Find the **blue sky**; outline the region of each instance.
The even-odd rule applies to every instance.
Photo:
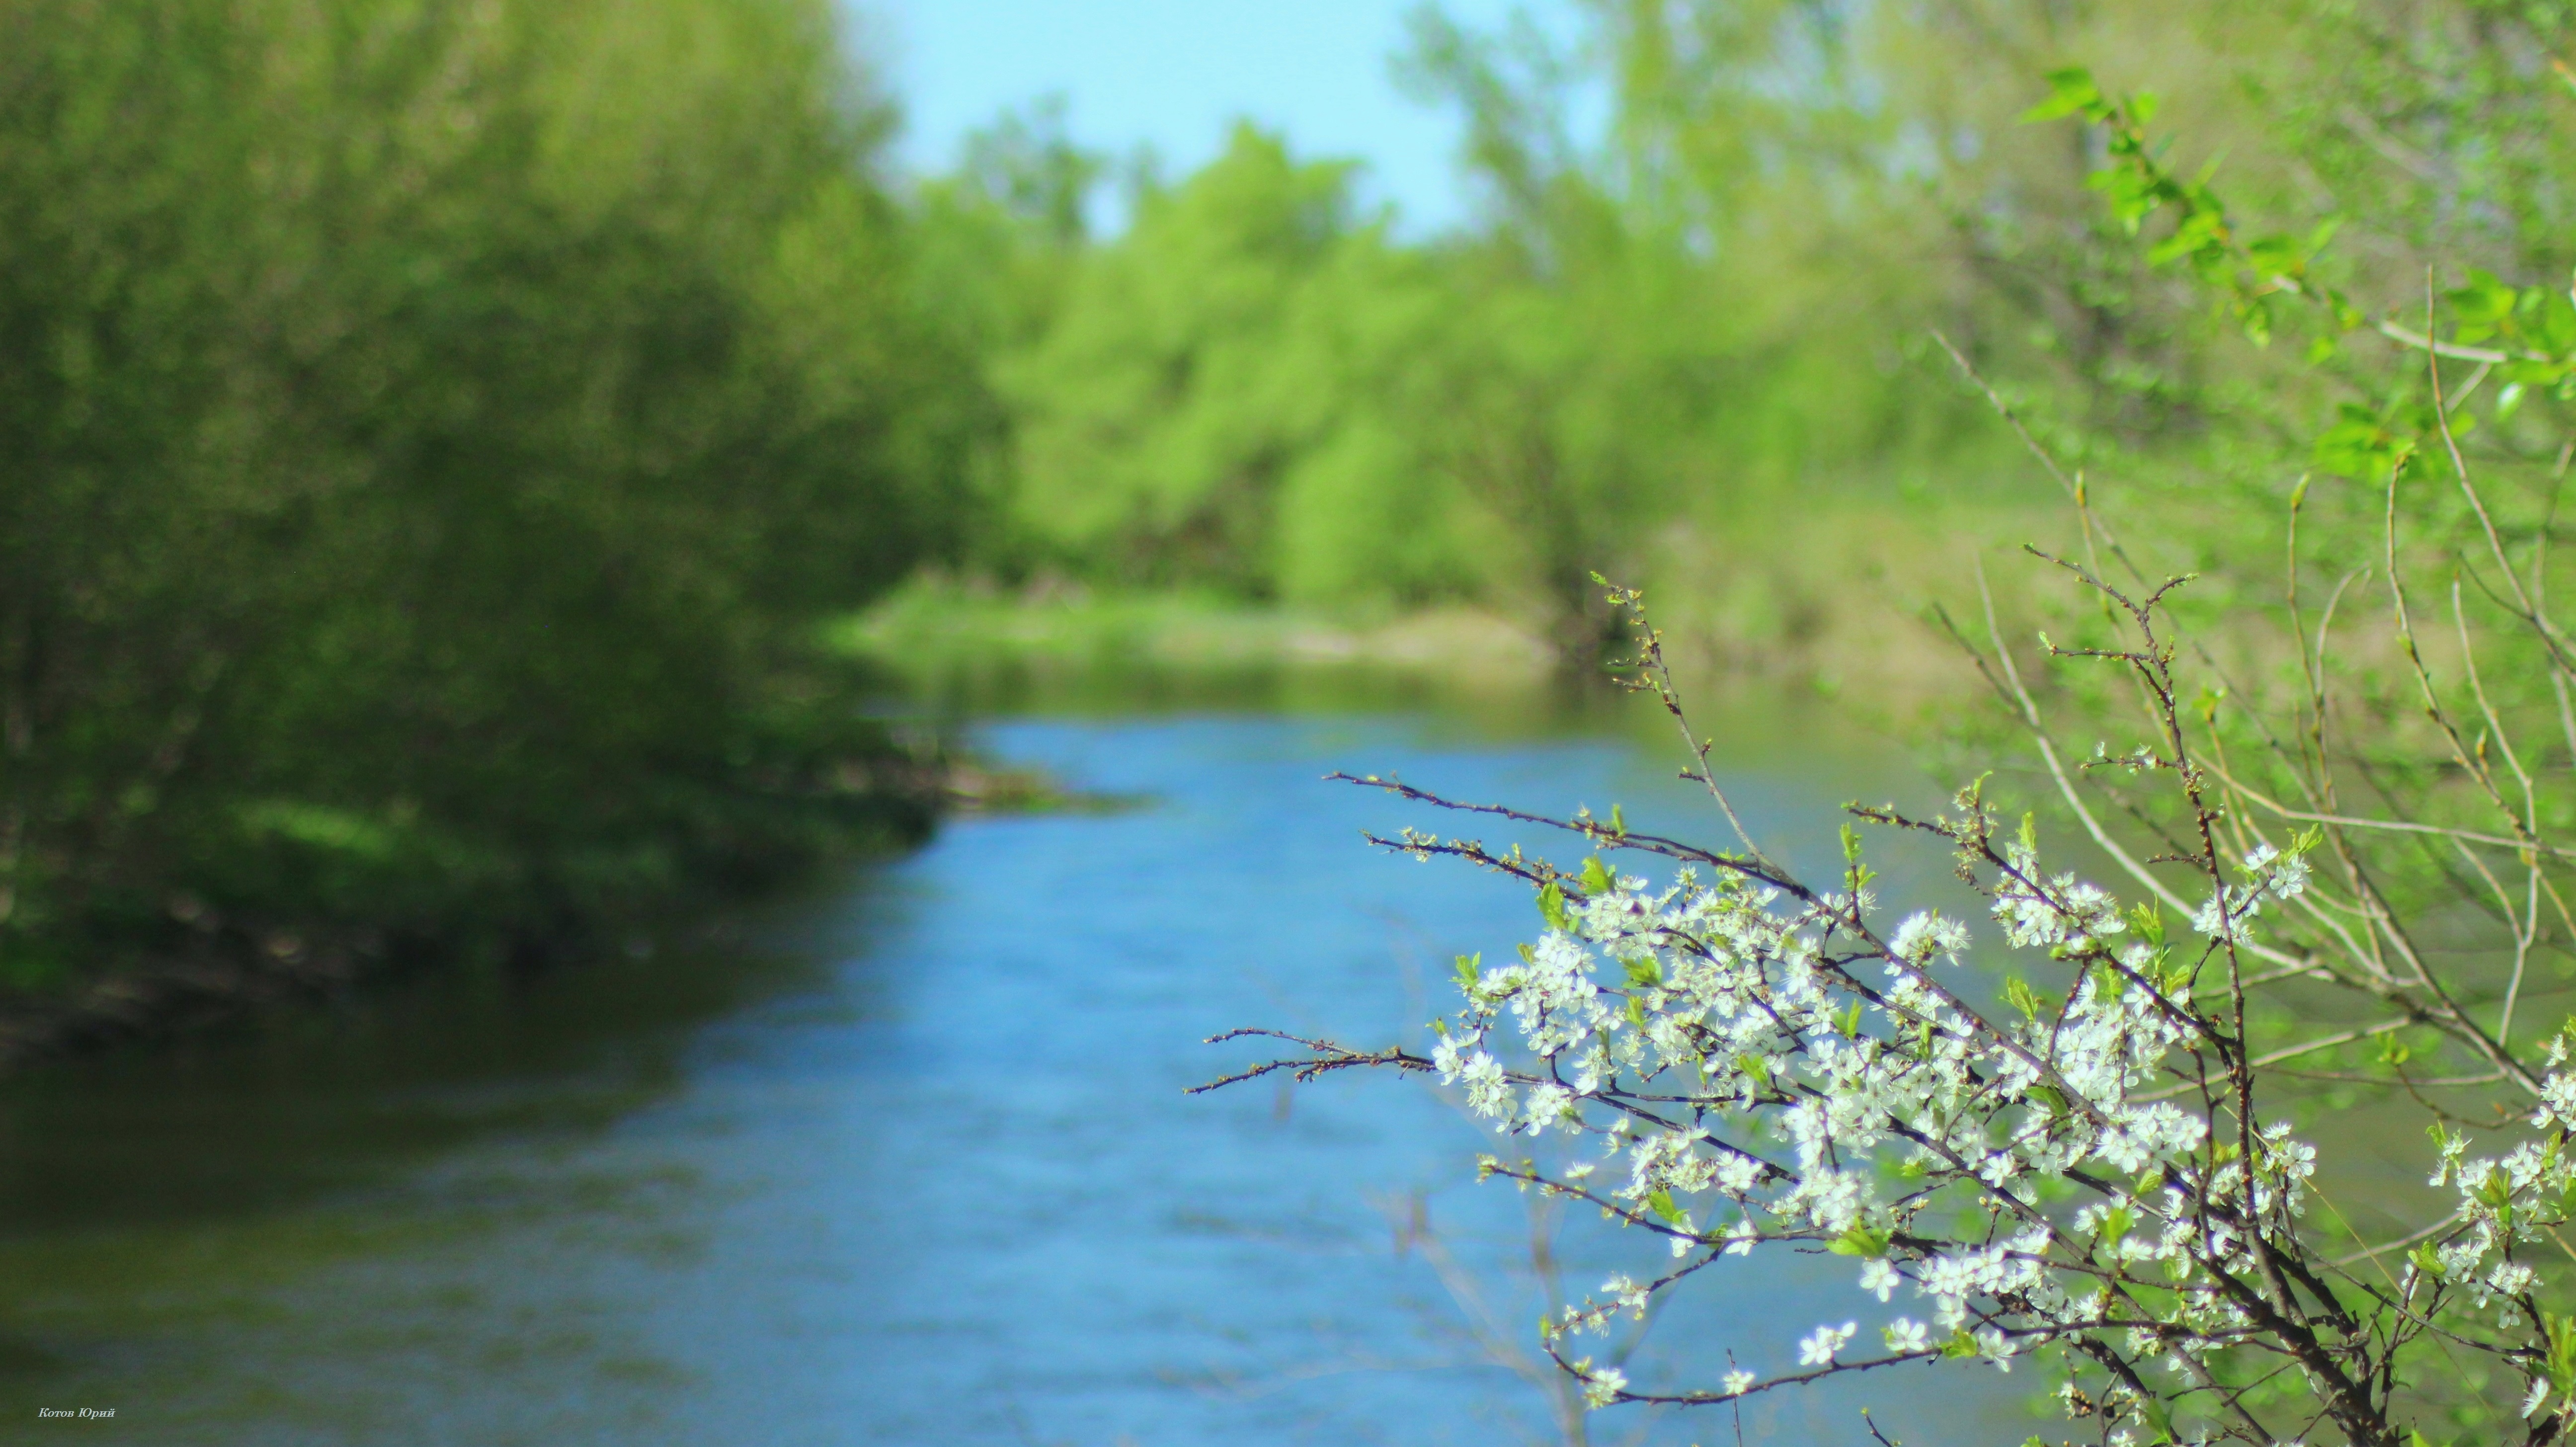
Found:
[[[902,100],[908,121],[898,154],[914,169],[942,170],[954,162],[964,136],[1003,110],[1057,91],[1068,97],[1071,130],[1086,145],[1122,154],[1141,141],[1160,152],[1168,174],[1181,175],[1215,154],[1230,119],[1241,115],[1286,133],[1299,155],[1364,159],[1363,200],[1397,202],[1408,233],[1418,234],[1463,219],[1472,202],[1452,163],[1461,132],[1456,116],[1422,106],[1399,91],[1388,66],[1415,0],[898,0],[856,0],[862,35]],[[1449,14],[1478,29],[1507,21],[1515,0],[1445,0]],[[1526,6],[1558,33],[1571,33],[1573,0],[1527,0]]]

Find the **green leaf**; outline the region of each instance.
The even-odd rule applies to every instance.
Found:
[[[1481,953],[1473,955],[1460,955],[1455,958],[1456,977],[1463,990],[1472,996],[1479,987],[1480,975]]]
[[[1892,1239],[1888,1233],[1855,1225],[1828,1246],[1833,1254],[1857,1257],[1873,1258],[1884,1256]]]
[[[2384,479],[2416,450],[2417,441],[2363,406],[2347,403],[2340,408],[2340,420],[2319,437],[2313,453],[2316,469],[2341,476],[2377,481]]]
[[[2543,1323],[2548,1343],[2549,1375],[2554,1383],[2576,1382],[2576,1318],[2544,1313]]]
[[[1564,892],[1558,884],[1551,881],[1539,892],[1538,907],[1544,921],[1552,929],[1569,934],[1573,932],[1573,925],[1566,911]]]
[[[2306,254],[2300,242],[2294,238],[2276,235],[2262,238],[2247,245],[2246,251],[2249,261],[2266,277],[2294,277],[2304,268]]]
[[[2239,309],[2240,326],[2248,339],[2258,347],[2268,347],[2272,339],[2272,308],[2268,296],[2255,299]]]
[[[2017,976],[2008,976],[2006,982],[2006,993],[2009,1003],[2028,1018],[2035,1021],[2044,1008],[2045,1003],[2041,996],[2026,982]]]
[[[1585,859],[1581,875],[1583,887],[1587,894],[1597,895],[1615,891],[1615,882],[1598,858]]]
[[[2050,97],[2025,111],[2019,119],[2024,124],[2041,122],[2099,108],[2103,105],[2103,98],[2089,71],[2082,68],[2066,68],[2048,73],[2045,78],[2051,87]]]
[[[2508,1177],[2500,1170],[2489,1175],[2483,1184],[2476,1189],[2476,1198],[2498,1212],[2500,1224],[2510,1226],[2512,1203],[2512,1188]]]
[[[2475,340],[2490,335],[2514,313],[2518,299],[2517,293],[2491,273],[2478,269],[2470,269],[2469,284],[2444,295],[2458,323],[2458,335],[2464,340]]]
[[[2155,178],[2122,167],[2106,167],[2088,174],[2085,183],[2087,187],[2104,193],[2113,216],[2128,234],[2136,234],[2142,222],[2163,200],[2163,188]]]
[[[2220,213],[2203,211],[2187,215],[2170,237],[2150,249],[2148,259],[2151,265],[2163,265],[2174,259],[2223,245],[2224,217]]]
[[[2116,1207],[2103,1217],[2100,1238],[2105,1247],[2116,1247],[2135,1225],[2135,1216],[2127,1207]]]

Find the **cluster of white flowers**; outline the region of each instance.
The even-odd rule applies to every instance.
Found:
[[[1967,924],[1926,910],[1877,935],[1867,888],[1817,896],[1731,868],[1683,869],[1664,887],[1587,862],[1582,880],[1547,884],[1540,903],[1549,928],[1501,969],[1461,962],[1466,1006],[1444,1029],[1433,1062],[1473,1108],[1510,1134],[1567,1131],[1599,1143],[1599,1155],[1551,1178],[1488,1157],[1488,1169],[1598,1203],[1625,1222],[1666,1236],[1674,1256],[1738,1254],[1770,1242],[1822,1243],[1860,1258],[1859,1289],[1885,1304],[1905,1290],[1930,1305],[1930,1322],[1900,1315],[1882,1325],[1885,1359],[1847,1359],[1859,1323],[1817,1327],[1798,1344],[1801,1369],[1843,1369],[1935,1355],[1982,1360],[2004,1371],[2029,1348],[2107,1329],[2191,1378],[2208,1346],[2247,1329],[2247,1307],[2221,1278],[2255,1277],[2257,1248],[2303,1213],[2316,1153],[2277,1124],[2212,1140],[2213,1112],[2150,1096],[2176,1079],[2172,1057],[2205,1044],[2187,997],[2193,962],[2106,891],[2068,875],[2043,876],[2028,837],[1980,860],[2004,943],[2063,961],[2073,977],[2059,1000],[2013,982],[2012,1013],[1978,1011],[1943,976],[1973,945]],[[2307,881],[2303,859],[2266,848],[2245,859],[2245,881],[2205,910],[2216,950],[2266,904],[2295,898]],[[2560,1158],[2452,1165],[2464,1188],[2523,1203],[2568,1181]],[[1551,1323],[1551,1332],[1602,1331],[1621,1313],[1642,1317],[1658,1289],[1621,1275]],[[1997,1229],[1955,1240],[1928,1228],[1926,1210],[1942,1192],[1984,1204]],[[2500,1221],[2482,1238],[2473,1224],[2446,1252],[2477,1270],[2516,1236]],[[1761,1390],[1764,1379],[1741,1368],[1725,1375],[1722,1396]],[[2093,1199],[2072,1212],[2050,1206],[2065,1183],[2079,1182]],[[1618,1399],[1608,1373],[1585,1371],[1595,1400]],[[2509,1297],[2509,1277],[2488,1273],[2483,1289]],[[2576,1114],[2576,1087],[2550,1108]]]
[[[2308,868],[2302,855],[2284,855],[2267,842],[2249,852],[2244,862],[2246,879],[2210,896],[2194,915],[2193,928],[2204,936],[2239,941],[2251,939],[2250,925],[2267,901],[2285,902],[2303,891],[2308,879]]]
[[[1618,1399],[1626,1389],[1627,1379],[1623,1371],[1615,1367],[1594,1367],[1588,1358],[1574,1365],[1584,1384],[1584,1394],[1587,1405],[1594,1407],[1605,1406]]]
[[[2468,1137],[2437,1125],[2432,1129],[2439,1156],[2428,1185],[2454,1188],[2458,1204],[2447,1231],[2410,1255],[2403,1280],[2410,1296],[2434,1280],[2463,1294],[2478,1310],[2498,1309],[2500,1325],[2513,1326],[2532,1316],[2533,1266],[2515,1258],[2520,1247],[2550,1242],[2570,1219],[2571,1196],[2576,1194],[2576,1162],[2568,1151],[2569,1103],[2576,1100],[2576,1079],[2567,1074],[2568,1044],[2564,1033],[2548,1042],[2547,1072],[2528,1124],[2546,1135],[2517,1143],[2501,1157],[2467,1157]],[[2546,1375],[2535,1375],[2524,1415],[2533,1414],[2554,1388],[2576,1396],[2576,1379],[2554,1382]]]
[[[2535,951],[2568,949],[2547,931],[2573,852],[2542,842],[2539,786],[2508,749],[2509,784],[2487,760],[2506,724],[2470,671],[2482,724],[2470,745],[2408,637],[2407,661],[2450,756],[2412,798],[2502,808],[2511,836],[2427,820],[2350,818],[2336,811],[2319,692],[2297,738],[2298,786],[2267,797],[2222,765],[2218,691],[2185,708],[2160,607],[2180,577],[2135,600],[2078,564],[2128,643],[2045,650],[2117,663],[2141,689],[2157,741],[2090,764],[2174,781],[2168,806],[2115,795],[2165,853],[2129,854],[2043,734],[2037,747],[2095,843],[2160,901],[2134,909],[2078,874],[2044,868],[2032,818],[2009,840],[1976,783],[1934,820],[1855,806],[1862,819],[1947,838],[1986,916],[1881,910],[1856,832],[1844,830],[1847,869],[1830,889],[1798,881],[1765,856],[1718,787],[1695,734],[1696,765],[1743,851],[1723,855],[1578,812],[1570,821],[1447,800],[1390,780],[1359,780],[1422,803],[1575,832],[1615,858],[1657,857],[1680,868],[1661,885],[1588,859],[1571,875],[1522,851],[1408,830],[1379,844],[1492,868],[1535,886],[1545,930],[1500,968],[1460,961],[1465,1007],[1443,1022],[1433,1059],[1301,1040],[1316,1053],[1233,1076],[1427,1064],[1501,1134],[1549,1137],[1562,1166],[1485,1157],[1485,1172],[1591,1207],[1665,1244],[1674,1260],[1649,1281],[1622,1272],[1543,1322],[1547,1353],[1583,1381],[1586,1401],[1702,1404],[1906,1362],[2047,1363],[2082,1439],[2106,1445],[2428,1441],[2417,1419],[2487,1440],[2516,1388],[2529,1443],[2576,1441],[2576,1319],[2549,1249],[2575,1254],[2576,1018],[2536,1063],[2532,1032],[2512,1028]],[[1568,1337],[1650,1318],[1663,1292],[1764,1248],[1850,1256],[1870,1316],[1796,1332],[1796,1364],[1728,1361],[1716,1384],[1650,1389],[1568,1353]],[[2281,1120],[2272,1082],[2284,1075],[2347,1089],[2399,1085],[2434,1118],[2507,1135],[2473,1157],[2470,1136],[2435,1128],[2443,1218],[2375,1245],[2318,1188],[2319,1152]],[[1633,682],[1691,730],[1635,591],[1608,596],[1642,638]],[[2466,869],[2433,886],[2385,849],[2454,845]],[[2513,1118],[2424,1090],[2527,1093],[2530,1134],[2511,1139]],[[2035,727],[2041,716],[1998,634],[1999,680]],[[2420,1039],[2468,1074],[2405,1071]],[[2367,1011],[2356,1020],[2318,998],[2338,988]],[[2459,888],[2507,928],[2483,935]],[[2375,1045],[2386,1072],[2355,1073],[2354,1055]],[[2510,972],[2491,993],[2483,964],[2510,953]],[[2291,819],[2307,827],[2281,845],[2257,837]],[[2492,864],[2511,853],[2523,901]],[[2387,564],[2398,560],[2392,472]],[[2554,660],[2564,638],[2535,615]],[[2332,867],[2312,891],[2310,854]]]
[[[1839,1351],[1857,1331],[1857,1322],[1846,1321],[1840,1328],[1821,1326],[1799,1343],[1799,1365],[1809,1367],[1832,1366]]]

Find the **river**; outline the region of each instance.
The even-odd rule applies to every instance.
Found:
[[[1622,803],[1632,821],[1707,834],[1714,821],[1631,713],[1460,704],[1359,710],[1208,709],[989,716],[974,727],[982,750],[1133,804],[1119,810],[957,820],[921,851],[603,962],[533,975],[426,978],[216,1035],[45,1067],[0,1088],[0,1369],[13,1440],[285,1444],[898,1443],[1065,1447],[1563,1443],[1551,1389],[1527,1357],[1550,1278],[1533,1229],[1552,1240],[1558,1285],[1577,1293],[1661,1253],[1594,1222],[1532,1217],[1527,1199],[1471,1178],[1484,1137],[1422,1083],[1389,1075],[1184,1096],[1254,1053],[1199,1042],[1230,1026],[1270,1025],[1373,1045],[1422,1038],[1455,952],[1506,952],[1536,925],[1526,894],[1500,881],[1370,851],[1358,831],[1428,820],[1382,796],[1320,781],[1329,768],[1383,771],[1466,796],[1557,808]],[[1590,1443],[1862,1442],[1861,1403],[1910,1445],[2020,1440],[2035,1376],[1911,1368],[1857,1390],[1786,1395],[1733,1414],[1596,1414]],[[1743,1263],[1653,1324],[1627,1368],[1640,1383],[1707,1385],[1729,1360],[1781,1369],[1816,1323],[1892,1313],[1857,1291],[1844,1258]],[[1804,712],[1755,700],[1724,726],[1731,782],[1760,829],[1799,848],[1830,839],[1836,800],[1908,784],[1903,768],[1819,745]],[[113,1410],[113,1419],[31,1422],[37,1408]]]

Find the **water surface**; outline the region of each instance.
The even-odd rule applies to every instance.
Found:
[[[1383,1076],[1185,1097],[1183,1088],[1256,1058],[1200,1039],[1245,1024],[1377,1044],[1422,1040],[1454,952],[1505,952],[1535,924],[1526,895],[1503,882],[1370,852],[1358,831],[1426,820],[1383,797],[1318,781],[1332,767],[1382,771],[1466,795],[1550,807],[1625,805],[1631,820],[1706,833],[1713,820],[1629,721],[1529,721],[1449,711],[1017,719],[982,727],[987,750],[1144,803],[1123,813],[961,820],[915,856],[855,871],[831,888],[614,961],[526,978],[431,979],[232,1034],[46,1069],[0,1089],[0,1393],[31,1437],[148,1443],[1475,1444],[1566,1441],[1528,1347],[1544,1301],[1661,1254],[1590,1222],[1538,1218],[1509,1188],[1471,1182],[1484,1137],[1421,1083]],[[1745,1265],[1656,1323],[1628,1365],[1637,1381],[1704,1386],[1733,1358],[1779,1369],[1816,1322],[1892,1314],[1852,1288],[1850,1262],[1821,1256]],[[1861,1394],[1808,1393],[1744,1412],[1744,1441],[1858,1442],[1862,1400],[1911,1443],[2019,1440],[2026,1381],[1912,1369]],[[1739,803],[1792,848],[1831,837],[1830,804],[1902,773],[1822,752],[1811,734],[1757,717],[1731,726]],[[1596,1415],[1593,1443],[1734,1441],[1733,1416]],[[37,1407],[114,1407],[113,1423],[28,1423]]]

